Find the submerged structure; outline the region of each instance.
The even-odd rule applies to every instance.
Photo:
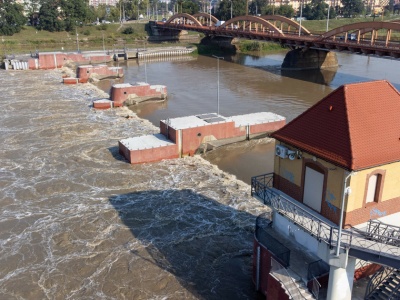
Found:
[[[227,117],[214,113],[205,114],[169,119],[160,121],[160,133],[153,135],[149,135],[124,139],[119,141],[119,152],[132,164],[145,163],[186,156],[193,156],[200,149],[206,146],[207,142],[218,140],[223,140],[228,143],[262,136],[281,128],[286,122],[285,118],[276,114],[268,112],[260,112],[251,114]]]
[[[134,105],[142,102],[151,100],[156,101],[162,101],[167,99],[167,87],[163,85],[151,85],[147,83],[141,82],[137,82],[136,84],[124,83],[117,84],[113,84],[111,90],[110,95],[110,99],[102,99],[93,101],[93,107],[97,109],[108,109],[114,107],[120,107],[126,105]]]
[[[18,59],[8,59],[4,60],[4,66],[6,70],[12,69],[17,70],[44,70],[61,68],[68,63],[90,64],[95,63],[103,63],[112,61],[112,56],[103,51],[89,51],[84,53],[78,52],[40,52],[32,54],[30,57],[22,57]]]
[[[101,63],[100,65],[84,65],[78,66],[76,73],[77,73],[77,77],[67,77],[63,78],[63,83],[66,84],[87,83],[90,79],[95,80],[100,80],[110,78],[120,78],[124,76],[123,67],[110,67]]]

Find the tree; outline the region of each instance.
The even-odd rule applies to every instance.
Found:
[[[341,0],[342,6],[342,10],[344,17],[355,17],[363,12],[364,7],[362,1],[363,0]]]
[[[200,11],[200,6],[199,2],[188,0],[184,0],[182,4],[182,11],[183,13],[194,14]]]
[[[83,0],[61,0],[60,4],[61,12],[62,19],[63,19],[66,26],[66,30],[69,31],[74,29],[74,24],[86,23],[89,21],[90,11],[89,6],[87,2]]]
[[[295,14],[293,7],[290,5],[282,5],[278,8],[277,13],[279,15],[280,15],[284,16],[288,18],[292,18]]]
[[[14,1],[9,0],[5,0],[0,2],[0,34],[5,35],[12,35],[19,32],[22,28],[22,27],[27,21],[23,14],[23,8],[20,4],[14,3]]]
[[[60,14],[58,8],[59,7],[57,2],[52,1],[48,1],[48,2],[43,3],[39,11],[39,24],[37,25],[37,29],[42,30],[46,30],[51,32],[58,31],[63,31],[65,28],[64,23],[61,19]]]
[[[306,5],[303,10],[302,16],[310,20],[322,20],[327,18],[328,6],[323,0],[312,0],[311,3]]]
[[[218,8],[215,14],[216,17],[221,20],[229,20],[231,15],[231,2],[229,0],[225,1],[220,1],[219,4]],[[231,0],[232,2],[232,13],[233,17],[245,15],[246,13],[246,1],[240,0]]]

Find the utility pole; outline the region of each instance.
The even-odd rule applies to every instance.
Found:
[[[217,59],[217,113],[219,116],[219,110],[220,106],[219,101],[219,61],[220,59],[224,59],[224,57],[219,57],[215,55],[212,55],[213,57]]]
[[[330,4],[329,0],[328,1],[328,10],[327,17],[326,32],[330,31],[329,30],[329,22],[330,10],[330,6],[331,2]]]
[[[303,0],[301,0],[300,15],[300,23],[299,32],[299,36],[301,35],[301,31],[302,25],[301,26],[302,22],[302,12],[303,4]]]

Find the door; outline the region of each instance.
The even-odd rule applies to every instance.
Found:
[[[309,167],[306,167],[305,175],[304,188],[303,199],[303,203],[310,207],[316,211],[321,213],[321,207],[323,192],[324,174],[313,169]]]

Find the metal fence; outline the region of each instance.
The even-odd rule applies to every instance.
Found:
[[[272,206],[275,210],[295,223],[319,241],[327,244],[331,247],[336,247],[338,243],[339,228],[336,226],[332,226],[325,221],[319,218],[298,204],[286,197],[278,193],[273,187],[273,173],[270,173],[257,176],[251,178],[251,193],[256,196],[262,199],[265,204]],[[397,240],[398,238],[376,233],[372,236],[365,232],[361,232],[355,229],[343,229],[341,232],[340,247],[343,251],[351,248],[365,254],[370,254],[370,258],[378,263],[382,263],[384,257],[385,264],[396,268],[400,268],[400,247],[395,243],[388,243],[388,238]]]

